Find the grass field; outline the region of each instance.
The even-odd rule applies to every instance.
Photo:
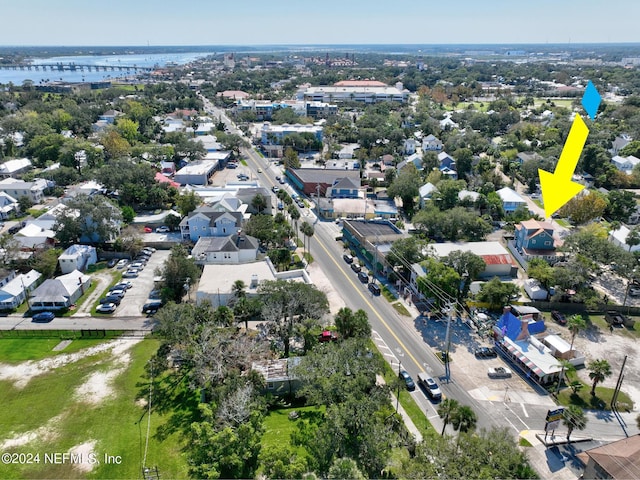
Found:
[[[264,432],[261,441],[261,447],[266,448],[272,446],[286,444],[290,444],[290,435],[295,431],[300,420],[311,417],[324,414],[325,406],[307,406],[305,407],[296,407],[282,408],[270,411],[266,416],[264,420]],[[294,419],[289,419],[289,414],[294,411],[298,413],[298,418]],[[299,447],[298,455],[305,451],[303,447]]]
[[[106,340],[84,339],[75,340],[63,350],[54,352],[52,349],[62,341],[58,338],[2,338],[0,341],[0,363],[14,364],[29,360],[39,360],[51,356],[75,352],[104,342]]]
[[[142,460],[144,455],[147,426],[147,409],[137,400],[147,397],[149,390],[143,368],[160,344],[154,340],[145,340],[135,344],[129,351],[131,360],[126,365],[121,362],[126,355],[116,355],[106,352],[86,357],[33,378],[23,389],[18,389],[10,381],[0,381],[0,397],[4,406],[0,411],[0,446],[5,440],[28,433],[35,433],[35,439],[23,445],[5,448],[8,452],[41,454],[41,463],[29,465],[0,465],[0,478],[141,478]],[[178,421],[172,416],[162,413],[165,409],[159,408],[152,413],[146,466],[158,466],[162,478],[185,478],[188,472],[186,462],[182,455],[181,422],[190,423],[187,416]],[[68,463],[55,465],[43,463],[44,453],[67,452],[74,447],[92,441],[96,443],[90,450],[102,462],[87,473]],[[88,384],[92,375],[113,371],[117,373],[109,383],[110,390],[107,397],[96,403],[91,403],[93,396],[79,396],[77,389]],[[104,454],[120,458],[120,463],[104,464]],[[33,344],[30,348],[32,355],[40,355],[44,347]],[[155,391],[158,403],[167,398],[174,400],[174,395],[161,394]],[[179,387],[172,392],[182,392],[187,390]]]
[[[399,302],[397,302],[392,304],[392,306],[400,315],[410,317],[411,315],[404,305]]]

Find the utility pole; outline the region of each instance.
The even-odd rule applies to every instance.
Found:
[[[320,183],[317,183],[316,190],[316,216],[319,221],[319,208],[320,190]]]
[[[447,324],[445,338],[444,364],[445,366],[445,376],[448,384],[450,380],[449,350],[450,348],[450,333],[451,317],[453,308],[451,303],[448,304],[447,320]]]
[[[398,364],[398,389],[397,394],[396,409],[396,413],[398,412],[399,406],[400,385],[400,380],[399,382],[400,377],[401,367],[401,362],[399,359]]]

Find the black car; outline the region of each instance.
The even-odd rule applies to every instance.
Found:
[[[476,349],[474,353],[477,358],[493,358],[497,357],[497,353],[493,347],[481,347],[477,349]]]
[[[110,268],[114,267],[117,264],[118,260],[119,259],[113,258],[115,259],[110,259],[107,263],[107,267]]]
[[[32,316],[32,321],[35,322],[41,322],[43,323],[52,321],[55,317],[55,315],[53,312],[45,311],[44,312],[40,312]]]
[[[368,283],[369,277],[367,273],[363,271],[359,271],[361,272],[358,272],[358,279],[363,283]]]
[[[161,301],[150,301],[152,302],[145,303],[142,308],[142,313],[149,314],[154,314],[163,306],[163,302]]]
[[[399,378],[404,381],[407,389],[411,391],[415,390],[415,384],[411,376],[405,370],[401,370],[399,373]]]
[[[381,291],[380,287],[377,284],[373,283],[369,283],[368,285],[368,289],[375,295],[380,295]]]
[[[99,304],[112,303],[113,303],[119,306],[121,302],[122,298],[118,296],[113,295],[115,296],[108,295],[100,300]]]
[[[566,316],[562,313],[558,311],[552,311],[551,314],[552,318],[557,322],[562,325],[566,325],[567,321]]]
[[[353,262],[353,258],[352,256],[348,254],[344,254],[343,257],[344,261],[349,264],[352,264]]]
[[[353,271],[359,274],[362,269],[362,267],[357,263],[352,263],[350,266]]]

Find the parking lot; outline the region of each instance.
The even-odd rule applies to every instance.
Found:
[[[210,184],[217,186],[223,186],[229,183],[233,183],[243,181],[238,178],[238,175],[245,175],[249,178],[245,181],[257,180],[254,174],[249,167],[243,165],[239,162],[237,168],[225,168],[214,173],[210,180]]]
[[[121,303],[112,316],[117,317],[129,317],[142,315],[141,311],[143,306],[147,301],[149,293],[153,290],[154,284],[155,270],[161,267],[170,254],[170,250],[157,250],[151,257],[146,265],[136,278],[122,279],[131,281],[133,287],[128,289]],[[126,271],[126,267],[118,271],[122,273]],[[101,296],[101,298],[108,294],[106,290]]]

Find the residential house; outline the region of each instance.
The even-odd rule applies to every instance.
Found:
[[[222,144],[219,143],[216,136],[208,134],[203,134],[197,138],[196,141],[199,141],[204,147],[207,152],[214,152],[222,150],[223,148]]]
[[[422,155],[418,154],[419,153],[414,153],[398,164],[396,168],[399,171],[410,164],[413,164],[418,171],[422,171],[423,167]]]
[[[423,208],[427,200],[431,200],[433,193],[437,191],[436,186],[429,182],[419,188],[420,207]]]
[[[417,143],[415,139],[411,138],[404,140],[403,150],[405,155],[411,155],[415,153],[416,153],[416,151]]]
[[[16,215],[20,212],[20,208],[18,203],[16,199],[5,193],[0,191],[0,220],[6,220],[12,216]]]
[[[457,180],[458,176],[457,171],[452,169],[448,167],[442,167],[441,169],[440,167],[440,172],[443,178],[446,179],[453,180]]]
[[[527,205],[526,201],[516,192],[512,189],[508,187],[504,187],[496,192],[501,199],[503,204],[503,208],[506,213],[511,213],[515,211],[518,207]]]
[[[15,178],[32,168],[32,161],[26,158],[16,159],[8,160],[1,164],[0,165],[0,177],[5,178]]]
[[[459,128],[459,124],[458,124],[454,121],[451,119],[450,115],[446,115],[444,119],[439,122],[440,128],[443,130],[454,130]]]
[[[6,285],[7,284],[15,278],[16,278],[16,271],[14,270],[8,270],[1,267],[0,268],[0,288]]]
[[[91,285],[91,277],[79,271],[75,270],[67,274],[55,278],[46,280],[34,290],[30,299],[31,310],[37,311],[50,310],[60,310],[69,308],[84,294]]]
[[[28,223],[14,235],[14,239],[19,243],[22,250],[31,250],[42,249],[49,246],[53,246],[55,242],[55,231],[41,227],[33,223]]]
[[[336,179],[333,185],[329,189],[326,196],[333,198],[358,198],[361,187],[360,186],[360,181],[349,177],[343,177],[345,178]]]
[[[236,234],[226,237],[201,237],[193,248],[191,254],[197,265],[214,264],[236,264],[252,262],[256,261],[258,253],[259,243],[256,238],[242,234]]]
[[[337,153],[337,158],[342,160],[346,160],[353,159],[355,155],[355,151],[359,149],[360,145],[357,143],[350,144],[346,144],[340,145],[340,149]]]
[[[613,230],[609,232],[609,241],[629,252],[635,252],[640,251],[640,244],[628,245],[627,242],[627,238],[631,231],[627,226],[621,225],[617,230]]]
[[[543,157],[536,152],[519,152],[516,157],[516,161],[521,165],[525,162],[527,161],[534,160],[538,160],[538,161],[543,159]]]
[[[639,163],[640,163],[640,159],[639,159],[632,155],[625,157],[619,155],[615,155],[611,161],[617,169],[624,172],[629,175],[633,172],[633,168]]]
[[[16,276],[11,280],[5,283],[0,286],[0,310],[11,310],[16,308],[22,304],[27,298],[29,294],[35,287],[42,274],[34,270],[32,270],[25,274],[20,274]]]
[[[584,471],[580,477],[586,479],[602,479],[625,480],[635,478],[640,478],[640,435],[636,434],[629,437],[620,439],[579,453],[575,456],[585,465]]]
[[[434,151],[439,152],[443,150],[443,143],[437,138],[433,134],[429,134],[428,136],[423,138],[422,143],[422,151],[426,152],[427,151]]]
[[[319,190],[320,197],[328,194],[329,189],[335,185],[338,180],[345,178],[349,178],[356,184],[360,184],[360,172],[355,170],[339,170],[312,168],[306,168],[294,169],[288,168],[285,173],[292,185],[298,190],[309,196],[316,196]]]
[[[199,123],[198,124],[195,130],[195,135],[198,136],[205,136],[205,135],[209,136],[210,133],[215,129],[215,125],[213,122],[209,121],[203,121]]]
[[[449,168],[450,169],[455,170],[456,166],[456,161],[453,157],[446,153],[447,152],[442,151],[437,156],[439,164],[439,169],[441,170],[445,168]]]
[[[302,382],[291,374],[291,367],[300,363],[301,357],[290,357],[286,358],[257,361],[252,363],[251,369],[259,373],[263,376],[265,386],[264,393],[269,393],[276,396],[284,395],[289,396],[293,395],[302,386]]]
[[[81,271],[85,271],[88,266],[98,262],[96,248],[88,245],[72,245],[63,252],[58,258],[58,262],[62,273],[65,274],[69,273],[75,270]]]
[[[330,159],[325,162],[325,168],[335,170],[360,170],[360,161],[351,159],[346,159],[340,160]]]
[[[554,238],[554,232],[553,227],[550,223],[531,219],[521,222],[515,226],[515,248],[525,261],[529,261],[535,258],[540,258],[545,260],[550,263],[554,263],[560,260],[564,255],[555,251],[562,243],[559,239]]]
[[[168,133],[181,132],[185,130],[186,126],[184,122],[181,118],[177,118],[173,116],[166,116],[162,121],[162,128],[163,132]]]
[[[458,193],[458,197],[459,201],[464,202],[470,202],[472,203],[477,201],[480,196],[480,193],[472,191],[465,190],[463,189]]]
[[[628,134],[623,133],[623,134],[617,136],[612,143],[612,147],[609,151],[613,157],[619,155],[619,152],[633,140]]]
[[[35,179],[29,182],[12,178],[6,178],[0,181],[0,192],[3,192],[18,200],[22,197],[26,197],[34,204],[41,203],[44,199],[44,192],[46,188],[52,185],[46,179]]]
[[[230,235],[238,234],[243,224],[243,214],[240,212],[234,212],[218,211],[207,206],[201,206],[192,212],[189,216],[184,218],[180,223],[181,235],[184,240],[190,240],[195,242],[202,237],[227,237]]]
[[[176,172],[176,166],[174,162],[172,161],[164,161],[160,163],[161,172],[163,175],[170,176],[174,175]]]
[[[105,112],[98,117],[98,121],[103,121],[109,124],[114,124],[117,118],[124,115],[123,113],[116,110],[110,109]]]
[[[259,194],[263,196],[266,202],[266,207],[261,213],[272,214],[273,210],[272,201],[272,192],[264,187],[248,187],[237,189],[236,198],[240,203],[235,210],[236,211],[246,212],[252,214],[259,212],[252,206],[252,201],[255,196]]]

